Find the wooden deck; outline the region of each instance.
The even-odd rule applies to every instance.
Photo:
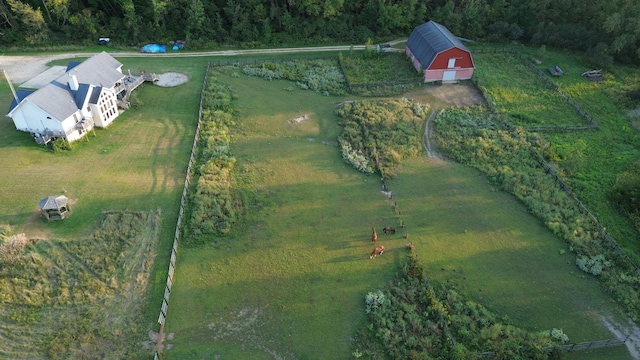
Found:
[[[159,80],[159,76],[154,73],[146,73],[134,74],[129,71],[129,74],[123,79],[123,83],[116,88],[116,93],[121,94],[124,90],[124,94],[121,100],[118,101],[118,106],[124,109],[129,109],[129,98],[132,92],[146,82],[150,82],[153,83]]]

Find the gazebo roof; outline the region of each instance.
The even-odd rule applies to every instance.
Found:
[[[61,208],[66,206],[67,204],[68,199],[67,197],[63,195],[58,195],[60,196],[49,196],[43,199],[39,202],[39,207],[43,210],[61,209]]]

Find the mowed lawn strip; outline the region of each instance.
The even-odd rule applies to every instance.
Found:
[[[569,252],[567,246],[527,212],[526,208],[510,195],[495,190],[483,176],[475,170],[453,163],[421,158],[406,161],[397,177],[389,185],[396,195],[396,200],[410,240],[414,243],[417,254],[433,282],[454,285],[477,302],[482,304],[501,316],[505,315],[516,325],[532,331],[563,329],[572,343],[612,338],[600,318],[610,316],[619,321],[620,308],[602,289],[595,279],[582,273],[575,265],[575,256]],[[607,351],[607,359],[631,359],[625,347],[619,347]],[[579,358],[589,358],[590,354],[580,353]]]

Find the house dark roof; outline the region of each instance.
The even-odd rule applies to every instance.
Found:
[[[122,64],[106,52],[102,52],[93,56],[81,63],[68,66],[70,70],[50,83],[32,93],[26,100],[31,102],[45,111],[52,117],[60,121],[64,120],[79,110],[80,106],[85,103],[86,97],[91,96],[91,87],[112,87],[125,76],[120,70]],[[68,84],[68,79],[69,75],[75,75],[79,85],[78,91],[72,91]],[[12,105],[9,114],[16,107]]]
[[[424,69],[428,69],[438,54],[453,47],[459,48],[468,52],[469,51],[456,36],[455,36],[444,26],[433,21],[430,21],[415,28],[408,39],[406,45],[418,60]]]
[[[69,61],[66,69],[65,72],[67,72],[74,68],[76,66],[82,63],[83,62],[77,61]]]
[[[9,109],[9,112],[15,108],[20,102],[34,92],[35,92],[35,90],[27,89],[18,89],[16,90],[17,102],[15,98],[13,99]]]

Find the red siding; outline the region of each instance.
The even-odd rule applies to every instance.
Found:
[[[443,69],[441,70],[426,70],[424,73],[424,82],[442,81],[444,72],[448,70]],[[456,69],[455,80],[464,80],[471,79],[473,74],[473,69]]]
[[[448,65],[449,58],[456,58],[455,69],[462,68],[475,68],[470,53],[461,49],[455,47],[442,52],[443,53],[438,54],[430,66],[428,70],[447,69]]]

